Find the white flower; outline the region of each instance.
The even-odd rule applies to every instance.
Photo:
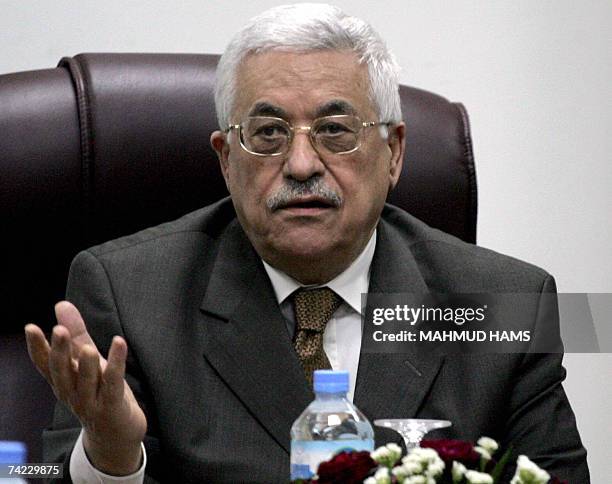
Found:
[[[410,475],[418,474],[422,472],[423,470],[423,465],[419,462],[415,460],[414,461],[408,460],[404,461],[406,462],[403,461],[403,465],[402,466],[409,474]]]
[[[443,473],[445,466],[444,462],[440,459],[439,459],[435,461],[431,463],[430,463],[426,471],[426,476],[429,477],[434,478],[439,476]]]
[[[474,452],[475,451],[481,455],[481,458],[487,461],[491,460],[491,455],[488,450],[484,448],[479,446],[475,446],[474,448]]]
[[[425,478],[424,482],[427,484],[435,484],[435,478],[441,475],[445,467],[444,463],[439,457],[437,453],[434,449],[426,448],[415,448],[410,450],[409,454],[402,459],[403,466],[410,474],[412,476],[423,473]],[[411,482],[407,480],[404,482]]]
[[[391,454],[390,450],[385,446],[381,446],[375,450],[370,453],[371,458],[378,463],[380,463],[385,460],[389,458]]]
[[[489,474],[483,473],[478,472],[473,470],[468,470],[465,474],[466,481],[470,484],[493,484],[493,479]]]
[[[388,457],[390,454],[390,450],[385,446],[381,446],[376,449],[370,453],[370,454],[373,459],[377,456],[383,457]]]
[[[420,464],[420,458],[416,455],[409,453],[409,454],[401,459],[401,462],[404,464],[411,462]]]
[[[376,479],[373,477],[367,477],[363,482],[363,484],[377,484]]]
[[[419,475],[414,475],[416,476],[411,476],[404,480],[402,484],[428,484],[427,479],[425,476]]]
[[[517,462],[517,467],[515,475],[510,484],[545,484],[550,480],[550,476],[547,472],[540,468],[533,462],[523,455],[519,455]]]
[[[453,483],[457,483],[461,481],[467,470],[467,468],[462,464],[456,461],[453,461],[453,464],[451,472],[452,474]]]
[[[411,475],[411,473],[405,466],[401,465],[402,466],[397,466],[393,468],[391,472],[393,476],[394,476],[398,479],[400,483],[403,483],[405,479]]]
[[[386,445],[386,448],[390,451],[391,455],[391,457],[395,459],[396,463],[400,458],[402,454],[402,450],[400,446],[394,443],[390,443]]]
[[[411,449],[407,457],[411,460],[415,460],[424,464],[434,461],[439,458],[437,453],[434,449],[426,448],[415,448]]]
[[[391,484],[391,475],[389,469],[386,467],[380,467],[376,472],[373,477],[374,477],[375,481],[376,484]]]
[[[487,450],[491,455],[493,454],[498,450],[499,446],[497,442],[495,440],[485,436],[483,436],[477,441],[477,445]]]
[[[374,477],[378,479],[381,478],[390,477],[390,474],[389,469],[382,467],[377,470],[374,476]]]
[[[401,457],[402,449],[396,444],[392,443],[380,447],[370,453],[372,459],[379,464],[387,467],[392,468]]]

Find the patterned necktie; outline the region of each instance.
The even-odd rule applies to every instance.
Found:
[[[323,347],[323,334],[327,323],[332,315],[341,303],[341,298],[328,287],[309,290],[301,289],[296,291],[293,296],[296,325],[296,334],[294,340],[294,345],[296,352],[300,359],[304,370],[305,376],[311,388],[313,383],[313,371],[319,369],[332,369]]]

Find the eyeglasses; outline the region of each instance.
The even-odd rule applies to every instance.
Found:
[[[363,123],[359,117],[351,115],[334,115],[319,118],[314,121],[311,126],[292,126],[282,118],[259,116],[250,117],[239,124],[231,125],[225,130],[228,132],[233,129],[238,130],[240,142],[243,149],[251,154],[259,156],[280,156],[288,152],[296,132],[301,131],[308,132],[312,144],[317,153],[348,154],[353,152],[360,148],[363,129],[377,125],[387,125],[388,123],[373,121]]]

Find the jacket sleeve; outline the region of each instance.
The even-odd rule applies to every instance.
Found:
[[[125,338],[119,313],[116,306],[112,286],[102,264],[94,255],[87,251],[83,251],[76,256],[70,268],[66,293],[66,299],[74,304],[79,309],[88,330],[102,356],[107,356],[113,336],[118,335]],[[81,430],[80,422],[63,403],[57,402],[51,426],[43,432],[43,457],[45,462],[64,462],[64,478],[60,482],[70,483],[69,466],[70,456]],[[126,368],[126,380],[147,417],[148,429],[144,443],[148,459],[144,483],[155,483],[161,481],[161,470],[165,468],[159,451],[159,443],[156,437],[155,423],[148,393],[143,383],[142,372],[137,363],[137,358],[130,349],[130,343],[127,339],[128,353]]]
[[[549,275],[543,283],[534,330],[534,336],[531,352],[524,354],[510,399],[511,412],[506,424],[506,441],[503,446],[512,445],[517,454],[524,454],[550,473],[570,483],[586,483],[590,482],[586,458],[586,453],[577,430],[575,417],[562,386],[566,373],[562,365],[563,350],[559,332],[559,321],[555,281]]]

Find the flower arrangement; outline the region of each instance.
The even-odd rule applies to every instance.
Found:
[[[295,484],[449,484],[501,484],[501,477],[511,455],[510,448],[496,461],[493,456],[499,449],[498,443],[491,438],[481,437],[475,446],[468,442],[456,440],[423,440],[420,447],[412,449],[402,459],[402,450],[397,444],[391,443],[370,452],[340,452],[328,461],[321,463],[316,476],[309,480],[296,480]],[[526,456],[520,455],[517,460],[516,472],[509,484],[567,484],[550,475],[539,467]]]

